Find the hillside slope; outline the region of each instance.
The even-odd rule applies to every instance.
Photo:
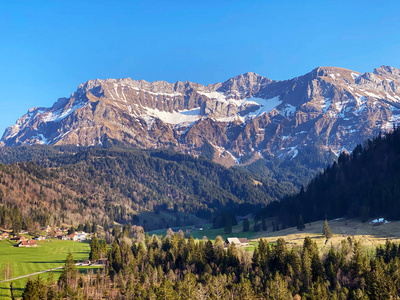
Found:
[[[302,215],[304,222],[308,222],[326,218],[331,219],[345,216],[350,217],[360,217],[365,221],[372,217],[383,217],[393,220],[400,220],[400,130],[397,129],[385,136],[379,135],[375,139],[367,141],[364,146],[358,145],[351,154],[343,153],[339,156],[338,161],[333,164],[311,181],[307,187],[294,196],[286,198],[279,203],[273,203],[259,213],[260,216],[272,215],[279,216],[284,224],[294,226]]]
[[[4,216],[8,221],[0,221],[0,225],[10,227],[12,222],[8,219],[13,209],[17,209],[21,224],[28,219],[36,220],[41,226],[63,222],[72,223],[83,223],[88,220],[94,220],[100,224],[118,222],[144,225],[148,229],[164,227],[172,223],[167,220],[157,220],[143,224],[142,214],[167,210],[193,215],[208,219],[221,210],[228,209],[238,213],[247,213],[278,198],[291,191],[289,187],[272,181],[256,181],[250,173],[240,169],[229,169],[203,158],[198,159],[171,151],[148,151],[128,149],[82,149],[74,154],[57,154],[55,149],[42,148],[43,153],[52,153],[49,157],[36,162],[21,162],[8,165],[1,165],[0,174],[1,207],[8,209]],[[181,220],[186,224],[190,220]]]

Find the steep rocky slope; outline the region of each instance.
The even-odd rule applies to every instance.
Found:
[[[226,165],[241,163],[246,159],[275,156],[281,159],[292,159],[302,152],[307,152],[310,146],[318,148],[321,152],[338,154],[343,149],[352,150],[356,145],[382,131],[389,131],[400,117],[400,70],[382,65],[371,73],[361,74],[347,69],[331,67],[320,67],[303,76],[284,81],[274,81],[253,73],[239,75],[224,82],[206,86],[189,82],[177,82],[173,84],[161,81],[150,83],[142,80],[122,79],[90,80],[82,85],[68,98],[61,98],[50,108],[32,108],[12,126],[6,130],[1,140],[1,146],[39,144],[62,145],[70,144],[85,146],[108,143],[149,149],[168,148],[195,155],[202,154]]]

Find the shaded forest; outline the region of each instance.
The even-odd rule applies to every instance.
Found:
[[[342,152],[337,161],[329,166],[312,180],[305,188],[301,188],[300,192],[293,196],[286,197],[279,203],[275,201],[259,212],[258,217],[278,216],[283,224],[287,226],[296,226],[301,216],[305,223],[317,220],[344,217],[360,217],[364,222],[371,218],[382,217],[393,220],[400,220],[400,130],[396,129],[384,136],[380,135],[372,140],[365,141],[364,146],[359,145],[350,153]]]

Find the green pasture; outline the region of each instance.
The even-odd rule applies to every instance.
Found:
[[[12,268],[12,278],[58,267],[63,266],[66,258],[70,251],[73,255],[75,261],[83,261],[89,258],[90,247],[89,243],[82,243],[70,241],[48,240],[38,242],[38,247],[22,248],[13,247],[14,242],[7,240],[0,242],[0,271],[5,268],[7,261],[10,261]],[[28,277],[13,281],[14,285],[14,295],[20,297]],[[0,283],[0,299],[10,299],[10,282]],[[61,269],[53,271],[55,281],[61,273]],[[49,273],[39,274],[43,279],[47,280]],[[79,267],[80,272],[84,272],[90,267]],[[2,271],[0,275],[0,280],[5,279]]]
[[[205,235],[209,239],[213,241],[220,235],[224,240],[229,237],[248,238],[249,240],[259,235],[253,231],[243,232],[243,226],[241,222],[237,225],[232,227],[232,233],[228,234],[225,233],[224,228],[213,229],[211,224],[203,224],[203,230],[199,230],[191,229],[195,226],[189,226],[179,227],[185,234],[186,239],[191,236],[195,239],[201,240]],[[154,234],[165,237],[167,232],[167,228],[148,232],[151,237]],[[254,222],[250,220],[250,228],[252,228]],[[171,228],[175,231],[178,230],[175,228]]]

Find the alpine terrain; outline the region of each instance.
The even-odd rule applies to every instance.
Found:
[[[146,149],[167,148],[193,155],[203,155],[227,166],[273,156],[282,160],[290,160],[313,147],[325,155],[338,154],[345,149],[351,151],[357,144],[382,132],[389,131],[400,117],[400,69],[382,65],[371,73],[361,73],[337,67],[319,67],[302,76],[283,81],[275,81],[251,72],[234,77],[224,82],[205,86],[196,83],[179,81],[173,84],[162,81],[149,83],[143,80],[137,81],[128,78],[122,79],[90,80],[83,84],[68,98],[60,98],[51,108],[33,107],[4,133],[0,142],[2,146],[11,146],[36,144],[65,145],[70,144],[84,146],[107,144],[129,146]]]

